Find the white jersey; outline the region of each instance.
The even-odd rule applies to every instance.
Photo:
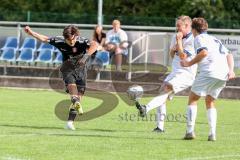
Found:
[[[176,52],[173,58],[172,63],[172,72],[177,74],[178,73],[187,73],[195,77],[197,68],[197,65],[194,65],[190,67],[182,67],[180,64],[181,58],[180,60],[179,54],[180,53]],[[192,33],[188,33],[186,37],[184,37],[182,41],[183,41],[183,45],[184,53],[188,54],[187,55],[187,61],[188,61],[192,60],[195,56],[196,54],[194,48],[194,37]],[[177,42],[176,41],[176,35],[174,35],[171,42],[170,49],[174,47],[175,46]]]
[[[106,43],[110,43],[108,42],[114,43],[118,45],[122,42],[125,41],[129,40],[128,39],[128,37],[126,33],[126,32],[121,29],[118,30],[118,32],[116,32],[112,29],[113,30],[108,31],[106,35]]]
[[[195,37],[194,46],[195,44],[196,53],[198,54],[201,50],[205,49],[208,53],[207,56],[202,59],[198,64],[198,70],[199,74],[198,76],[206,77],[210,77],[222,80],[227,80],[227,75],[229,71],[227,60],[226,56],[228,55],[228,49],[225,48],[220,41],[213,36],[211,36],[206,33],[203,33]]]

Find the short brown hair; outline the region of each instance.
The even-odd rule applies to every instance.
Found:
[[[199,17],[201,18],[194,18],[192,21],[192,29],[194,29],[199,33],[201,33],[207,31],[208,27],[208,25],[207,21],[203,18]]]
[[[63,31],[63,35],[65,39],[67,39],[73,36],[73,35],[78,36],[79,36],[80,33],[78,28],[77,27],[73,25],[68,25],[70,26],[66,26]]]

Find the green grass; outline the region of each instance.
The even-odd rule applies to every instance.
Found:
[[[115,160],[131,160],[135,159],[148,160],[173,159],[177,160],[224,159],[228,160],[235,159],[240,159],[240,120],[239,116],[240,110],[240,101],[219,99],[216,104],[218,108],[217,142],[207,142],[208,131],[208,127],[203,99],[199,103],[199,107],[196,128],[197,139],[193,141],[185,141],[181,139],[184,135],[185,131],[185,120],[184,116],[186,107],[187,97],[175,97],[173,101],[168,102],[168,118],[166,124],[166,131],[163,135],[150,132],[156,126],[154,121],[133,117],[137,113],[134,107],[129,106],[119,98],[118,106],[111,112],[98,118],[88,121],[76,122],[77,131],[69,131],[63,129],[65,122],[58,119],[54,113],[55,105],[62,100],[68,99],[68,95],[63,94],[52,91],[4,89],[0,89],[0,160],[66,160],[70,159],[95,160]],[[97,107],[102,100],[85,96],[83,104],[86,110]],[[144,104],[152,98],[142,98]],[[106,98],[107,94],[100,94]],[[175,121],[177,114],[179,121]],[[153,110],[150,114],[154,114]]]

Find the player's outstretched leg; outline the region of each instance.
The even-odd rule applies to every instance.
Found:
[[[137,100],[135,104],[137,106],[135,107],[139,110],[139,114],[141,117],[145,117],[146,115],[146,106],[145,105],[141,105]]]
[[[165,104],[168,97],[169,93],[164,93],[160,95],[153,98],[146,106],[146,112],[150,112],[149,111],[158,107],[164,104],[164,102]]]
[[[154,98],[146,105],[142,105],[138,102],[135,103],[136,107],[139,111],[139,115],[142,117],[145,117],[147,113],[148,112],[153,109],[158,107],[160,105],[164,104],[166,102],[168,95],[168,93],[165,93],[165,94],[158,96]]]

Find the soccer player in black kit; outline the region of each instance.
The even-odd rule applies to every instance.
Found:
[[[86,71],[87,73],[86,63],[92,54],[96,52],[98,44],[94,41],[90,42],[89,40],[83,37],[80,37],[79,29],[75,25],[70,25],[65,27],[63,31],[63,36],[49,37],[35,32],[28,26],[25,27],[25,32],[29,35],[43,42],[48,43],[54,46],[60,50],[63,56],[63,63],[60,69],[64,81],[66,86],[66,91],[70,94],[72,103],[70,107],[68,120],[66,128],[71,130],[75,130],[73,123],[75,118],[77,114],[83,114],[83,110],[80,102],[85,91],[86,85]]]

